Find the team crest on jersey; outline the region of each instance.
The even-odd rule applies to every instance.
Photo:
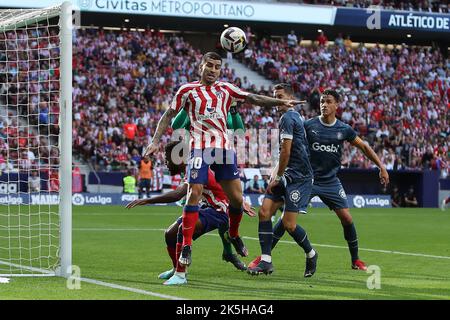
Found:
[[[198,170],[194,170],[196,169],[192,170],[191,169],[190,175],[192,179],[196,179],[197,178],[199,173]]]
[[[290,193],[290,197],[291,201],[296,202],[298,202],[300,198],[300,194],[299,191],[295,190]]]
[[[345,192],[343,188],[341,188],[339,192],[340,197],[344,199],[348,198],[347,197]]]
[[[342,140],[343,138],[343,134],[340,132],[337,133],[337,138],[338,140]]]

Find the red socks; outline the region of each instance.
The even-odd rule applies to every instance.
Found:
[[[199,216],[198,211],[198,206],[185,206],[184,209],[182,217],[182,226],[183,242],[183,246],[188,245],[192,245],[192,238],[195,230],[195,226]]]
[[[176,249],[175,247],[171,247],[167,246],[167,250],[170,257],[172,261],[173,265],[174,269],[175,268],[177,264],[177,260]]]
[[[176,272],[185,272],[185,266],[181,266],[181,265],[178,261],[179,258],[181,254],[182,248],[182,243],[177,243],[176,248],[176,265],[175,263],[176,268]]]
[[[239,232],[238,231],[240,223],[242,219],[243,213],[243,208],[234,208],[230,206],[228,211],[229,215],[229,219],[230,225],[229,234],[231,238],[234,238],[239,236]]]

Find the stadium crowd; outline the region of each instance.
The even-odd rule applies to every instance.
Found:
[[[374,147],[389,169],[446,169],[448,165],[450,138],[450,120],[448,116],[450,105],[450,61],[445,59],[439,50],[433,48],[400,46],[390,49],[377,45],[371,48],[361,45],[354,49],[349,38],[345,40],[340,35],[331,46],[327,41],[319,41],[326,36],[322,33],[311,47],[290,43],[284,39],[276,40],[264,38],[258,41],[253,41],[245,51],[242,60],[249,67],[259,72],[273,81],[290,83],[299,97],[308,100],[310,106],[301,111],[308,118],[318,114],[320,93],[327,87],[333,87],[340,91],[344,100],[338,113],[342,120],[350,125]],[[343,166],[367,168],[371,164],[355,149],[345,148]],[[257,126],[267,120],[267,114],[257,114],[256,117],[246,117],[246,124],[250,127]],[[277,123],[276,114],[272,114],[273,122]],[[255,110],[247,110],[251,115]]]
[[[143,149],[147,144],[156,127],[158,121],[171,102],[172,95],[182,83],[195,80],[197,76],[197,62],[202,54],[178,36],[167,37],[156,31],[115,33],[86,29],[77,33],[74,57],[74,96],[73,111],[74,119],[73,134],[75,151],[86,160],[91,161],[101,170],[123,170],[140,162]],[[228,80],[232,80],[232,70],[225,68],[224,77]],[[163,163],[162,152],[156,155],[155,164]],[[170,131],[163,138],[164,143],[169,140]]]
[[[59,151],[57,147],[59,127],[59,104],[58,100],[59,88],[59,37],[57,28],[51,26],[30,29],[26,31],[9,31],[0,33],[0,172],[27,172],[31,177],[36,175],[38,169],[48,179],[50,189],[55,190],[59,188],[58,183]]]
[[[308,4],[327,5],[344,7],[355,8],[366,8],[372,6],[379,6],[387,10],[394,10],[417,11],[427,12],[446,13],[450,13],[450,5],[448,1],[428,0],[395,1],[373,0],[277,0],[280,2],[294,2],[302,4]]]
[[[326,87],[336,87],[341,93],[344,101],[339,112],[341,119],[349,124],[374,147],[389,169],[448,169],[450,127],[448,115],[450,95],[450,67],[439,51],[431,48],[402,46],[391,50],[380,46],[352,48],[350,40],[340,37],[331,45],[325,40],[311,46],[304,46],[283,40],[260,39],[252,41],[242,56],[243,62],[275,82],[290,82],[299,97],[309,102],[300,112],[307,118],[317,115],[320,92]],[[117,32],[94,29],[80,29],[74,38],[73,125],[73,142],[74,154],[93,164],[97,170],[124,170],[139,165],[143,149],[152,135],[163,112],[168,108],[173,94],[181,84],[197,79],[197,64],[202,54],[181,37],[150,30],[143,32],[121,31]],[[26,147],[38,145],[37,130],[28,130],[17,125],[16,119],[12,116],[0,122],[0,169],[19,165],[19,161],[14,162],[10,150],[17,150],[17,155],[27,151],[21,158],[24,166],[38,158],[48,162],[57,161],[57,149],[42,140],[39,150]],[[267,110],[242,104],[239,109],[247,129],[246,137],[249,156],[261,155],[257,141],[251,139],[256,136],[258,129],[276,128],[279,119],[276,110]],[[36,129],[57,134],[57,104],[49,105],[48,101],[33,101],[32,106]],[[272,88],[256,88],[249,79],[237,77],[224,61],[223,80],[230,81],[250,92],[271,95]],[[369,168],[370,164],[356,149],[347,147],[344,153],[343,167]],[[162,151],[153,159],[155,168],[163,163]],[[57,66],[52,66],[45,75],[50,78],[57,73]],[[249,159],[248,167],[259,166],[258,159]],[[162,139],[168,142],[170,130]],[[19,120],[21,112],[20,107],[15,117]],[[14,144],[22,144],[19,149]]]

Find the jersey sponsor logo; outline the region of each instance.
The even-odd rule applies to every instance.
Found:
[[[339,192],[340,197],[344,199],[347,199],[347,196],[344,189],[342,187]]]
[[[295,190],[290,193],[290,197],[291,201],[296,202],[298,202],[300,199],[300,195],[299,191]]]
[[[315,151],[329,152],[333,153],[337,153],[339,150],[339,146],[335,146],[334,144],[328,145],[321,145],[320,143],[316,142],[312,144],[312,149]]]
[[[220,119],[224,117],[220,114],[215,112],[211,113],[202,115],[198,115],[197,118],[199,120],[203,120]]]

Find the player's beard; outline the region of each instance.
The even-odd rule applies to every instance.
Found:
[[[214,83],[218,78],[218,75],[217,78],[214,74],[210,74],[206,73],[202,78],[202,82],[207,85],[210,85]]]

